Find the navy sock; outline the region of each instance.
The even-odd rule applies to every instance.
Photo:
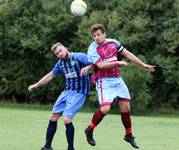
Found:
[[[57,128],[57,121],[49,121],[49,122],[46,133],[46,140],[45,147],[50,148],[51,146],[52,141]]]
[[[68,146],[68,150],[74,150],[74,144],[73,146],[74,138],[74,127],[72,123],[68,123],[70,124],[65,124],[66,128],[66,135]]]

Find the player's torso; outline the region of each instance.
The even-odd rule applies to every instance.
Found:
[[[66,79],[66,89],[69,90],[69,89],[73,90],[77,90],[78,92],[88,94],[90,89],[89,86],[89,75],[85,76],[82,76],[80,72],[81,72],[81,68],[85,67],[85,64],[82,63],[75,58],[73,57],[69,57],[71,58],[67,60],[63,60],[59,62],[59,67],[63,73]]]
[[[97,51],[100,56],[101,57],[103,61],[108,61],[106,60],[110,61],[114,61],[117,60],[117,47],[115,43],[113,42],[107,42],[107,43],[97,46]]]
[[[100,58],[102,62],[106,61],[107,62],[117,61],[117,47],[115,43],[113,42],[107,42],[107,43],[97,46],[96,51],[97,49],[97,51],[100,56]],[[94,78],[97,79],[103,78],[118,77],[119,75],[119,70],[118,66],[113,66],[113,67],[106,69],[100,69],[96,67],[94,69]]]
[[[79,66],[79,65],[78,61],[71,59],[67,60],[64,60],[59,63],[59,66],[65,76],[66,79],[72,78],[76,78],[80,76],[79,70],[81,69],[77,67]]]

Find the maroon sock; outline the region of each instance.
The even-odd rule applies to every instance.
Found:
[[[130,112],[121,112],[121,119],[123,124],[125,128],[126,134],[131,135],[132,135],[132,127],[131,123]]]
[[[105,115],[101,110],[97,110],[94,114],[90,125],[90,128],[94,129],[102,120]]]

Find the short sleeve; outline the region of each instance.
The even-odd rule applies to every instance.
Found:
[[[52,73],[56,76],[60,74],[62,72],[59,65],[60,61],[58,61],[55,65],[52,70]]]
[[[97,51],[97,44],[93,42],[90,46],[89,45],[88,52],[87,53],[89,62],[92,62],[90,63],[95,64],[101,60],[101,58]]]
[[[121,52],[124,48],[120,43],[118,40],[114,39],[108,39],[106,40],[111,41],[115,43],[117,47],[117,49],[118,51],[116,52]]]
[[[76,53],[75,57],[76,55],[76,59],[77,59],[82,63],[86,65],[86,66],[91,64],[92,63],[88,61],[88,58],[86,54],[82,53]]]

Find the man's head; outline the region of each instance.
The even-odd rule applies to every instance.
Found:
[[[51,51],[59,58],[64,60],[68,58],[69,54],[69,53],[66,47],[65,47],[59,42],[55,44],[51,47]]]
[[[91,33],[93,37],[94,40],[99,44],[101,44],[105,42],[106,35],[106,31],[105,27],[101,24],[96,24],[92,26],[91,29]]]

